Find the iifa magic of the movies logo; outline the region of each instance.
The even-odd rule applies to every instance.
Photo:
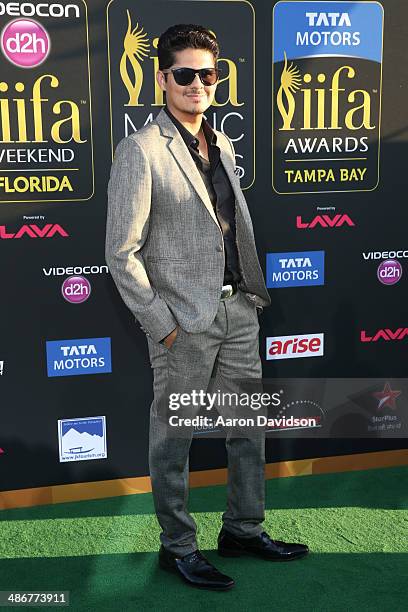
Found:
[[[273,184],[276,191],[282,193],[345,191],[374,189],[378,183],[382,41],[382,7],[377,3],[347,2],[347,11],[341,2],[285,2],[276,4],[274,14],[274,97],[273,120]],[[285,21],[285,38],[278,29]]]
[[[93,192],[93,162],[88,38],[86,5],[81,3],[75,4],[41,4],[41,13],[35,12],[36,20],[21,18],[7,23],[3,26],[0,45],[2,51],[0,85],[0,202],[25,202],[77,200],[89,199]],[[63,19],[68,20],[77,34],[76,43],[80,49],[77,62],[78,78],[73,81],[68,71],[61,69],[66,65],[57,60],[61,55],[71,51],[71,47],[67,47],[67,39],[58,35],[58,24]],[[19,6],[21,15],[26,15],[32,4],[24,3]],[[7,3],[7,11],[0,12],[0,26],[3,14],[10,15],[10,6],[16,3]],[[46,68],[42,69],[42,65],[46,58]]]
[[[122,0],[114,0],[108,4],[108,53],[110,82],[112,155],[119,141],[152,121],[165,104],[165,97],[156,80],[159,63],[157,52],[159,33],[167,28],[169,23],[199,23],[197,14],[194,19],[187,14],[192,11],[191,3],[181,0],[177,5],[172,4],[167,16],[163,15],[162,4],[160,11],[155,11],[154,2],[147,7],[140,7],[137,14],[126,6]],[[254,60],[251,28],[243,38],[242,49],[233,47],[230,54],[230,36],[224,36],[225,20],[220,16],[217,20],[217,11],[231,9],[230,3],[221,1],[211,5],[212,21],[217,26],[209,30],[220,40],[221,57],[216,61],[221,73],[214,99],[205,116],[213,128],[224,132],[232,139],[236,152],[237,173],[242,180],[240,185],[245,189],[253,182],[254,166],[253,136]],[[182,18],[174,14],[175,9],[185,13]],[[242,5],[246,13],[247,5]]]
[[[143,27],[138,24],[133,28],[130,12],[127,9],[128,26],[123,42],[123,52],[120,63],[120,75],[128,93],[129,98],[125,106],[146,106],[140,100],[145,74],[151,78],[154,86],[154,101],[151,102],[151,106],[162,107],[164,103],[164,95],[155,78],[155,74],[159,68],[159,63],[157,55],[150,56],[151,48],[157,50],[159,38],[155,37],[150,40]],[[218,108],[230,104],[235,107],[243,106],[244,102],[238,102],[238,80],[237,65],[229,58],[218,58],[218,64],[223,72],[227,72],[226,76],[220,78],[219,85],[224,82],[228,83],[228,96],[222,101],[217,101],[215,96],[212,106]],[[152,59],[151,66],[144,71],[141,64],[146,59]],[[136,128],[128,115],[126,119],[134,130]],[[150,68],[150,75],[147,74]]]

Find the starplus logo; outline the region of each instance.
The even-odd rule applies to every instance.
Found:
[[[384,386],[384,390],[380,392],[376,392],[372,394],[374,398],[378,400],[378,404],[377,409],[380,410],[385,407],[388,407],[393,410],[397,409],[396,403],[396,399],[401,395],[402,391],[393,391],[390,386],[388,382]]]

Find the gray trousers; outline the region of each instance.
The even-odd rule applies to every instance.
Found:
[[[210,327],[205,332],[191,333],[179,328],[177,336],[170,349],[147,338],[151,365],[153,370],[153,386],[154,396],[150,413],[149,464],[156,515],[162,530],[160,537],[162,545],[171,552],[181,556],[195,551],[198,547],[196,540],[196,523],[187,510],[189,466],[189,453],[193,429],[189,433],[183,428],[183,437],[173,437],[163,418],[163,410],[168,410],[168,395],[170,391],[188,392],[192,389],[208,391],[219,388],[230,389],[242,379],[262,380],[262,367],[259,352],[259,326],[257,309],[239,289],[236,294],[220,301],[217,314]],[[265,433],[256,428],[245,437],[234,437],[235,428],[226,431],[226,447],[228,460],[227,509],[222,516],[223,524],[228,531],[240,537],[254,537],[263,531],[261,524],[264,519],[265,495],[264,467],[265,463]],[[227,417],[233,413],[225,406],[217,406],[217,411]],[[193,406],[189,406],[189,416],[197,415]]]

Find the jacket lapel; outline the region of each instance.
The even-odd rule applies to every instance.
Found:
[[[176,127],[162,108],[155,120],[161,129],[161,134],[169,139],[167,146],[178,164],[181,170],[189,181],[199,197],[204,204],[215,223],[220,227],[209,196],[207,190],[199,172],[179,132]]]
[[[240,201],[241,191],[239,179],[235,173],[234,168],[235,170],[234,164],[231,158],[225,151],[218,141],[217,143],[220,148],[220,158],[230,182],[234,192],[235,197],[238,202]]]

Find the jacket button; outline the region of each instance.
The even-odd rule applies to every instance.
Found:
[[[223,247],[221,245],[217,245],[216,249],[218,252],[222,252],[223,251]]]

